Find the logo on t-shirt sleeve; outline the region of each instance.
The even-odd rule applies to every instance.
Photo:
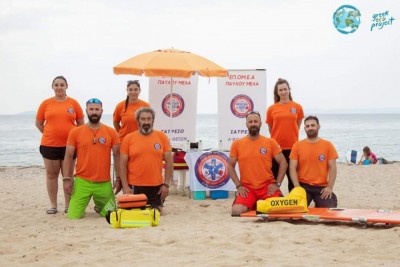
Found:
[[[267,154],[267,149],[265,147],[261,147],[260,150],[260,154],[264,155]]]
[[[156,150],[160,150],[161,149],[161,145],[159,143],[155,143],[154,146],[154,147]]]

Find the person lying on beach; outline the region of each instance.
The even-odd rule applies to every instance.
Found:
[[[230,156],[228,162],[228,172],[233,182],[236,186],[238,194],[232,206],[232,215],[237,216],[244,212],[251,210],[255,210],[256,206],[257,200],[283,196],[280,190],[281,183],[284,178],[288,165],[286,160],[278,143],[272,138],[268,138],[259,134],[262,122],[260,114],[254,111],[250,111],[246,117],[246,125],[248,129],[248,135],[233,142],[230,151]],[[278,177],[274,177],[271,169],[273,158],[279,165]],[[236,163],[239,163],[240,176],[240,180],[235,169]]]
[[[360,160],[358,164],[361,165],[365,165],[374,164],[378,163],[378,159],[374,153],[372,152],[368,146],[365,146],[363,149],[363,155]]]

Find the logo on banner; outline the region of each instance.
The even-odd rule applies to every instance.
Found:
[[[252,99],[248,96],[243,94],[242,94],[235,96],[232,100],[230,106],[232,112],[236,117],[243,118],[251,111],[253,110],[254,106]]]
[[[218,188],[224,186],[228,182],[230,178],[228,174],[227,162],[228,158],[224,153],[220,152],[211,152],[203,154],[199,157],[195,164],[195,174],[200,184],[201,184],[205,187],[212,189]]]
[[[345,34],[349,34],[353,33],[358,29],[361,22],[361,18],[360,20],[361,15],[360,11],[355,7],[350,5],[343,5],[338,8],[334,13],[333,18],[333,23],[335,27],[340,33]]]
[[[172,113],[172,117],[176,117],[180,115],[183,111],[185,106],[184,99],[179,94],[173,93],[171,99],[171,94],[166,95],[164,98],[162,102],[162,109],[165,115],[169,117],[171,116],[170,114]]]

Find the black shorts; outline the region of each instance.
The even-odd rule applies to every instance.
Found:
[[[57,147],[43,146],[41,145],[39,149],[40,153],[41,153],[42,157],[51,160],[64,160],[65,153],[66,149],[66,147]],[[73,158],[76,159],[76,153],[75,153]]]
[[[314,186],[302,183],[300,183],[300,186],[304,188],[307,194],[307,198],[308,206],[310,205],[311,201],[314,201],[315,205],[315,207],[332,208],[336,208],[338,200],[337,201],[337,197],[332,191],[332,197],[327,199],[321,199],[320,194],[321,196],[321,191],[326,187],[322,186]]]
[[[157,186],[131,186],[131,188],[133,187],[133,194],[142,194],[142,193],[146,195],[148,199],[148,204],[152,206],[153,208],[157,208],[162,207],[161,198],[161,194],[158,194],[162,185]]]

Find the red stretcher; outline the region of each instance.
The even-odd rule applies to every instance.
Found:
[[[277,219],[296,219],[312,221],[321,221],[326,220],[333,221],[352,222],[356,222],[364,225],[371,224],[376,224],[378,223],[390,225],[396,225],[400,224],[400,211],[383,210],[369,209],[356,209],[334,208],[309,208],[307,213],[287,213],[261,214],[257,214],[256,211],[251,211],[241,214],[240,217],[256,217],[264,219],[262,220]]]

